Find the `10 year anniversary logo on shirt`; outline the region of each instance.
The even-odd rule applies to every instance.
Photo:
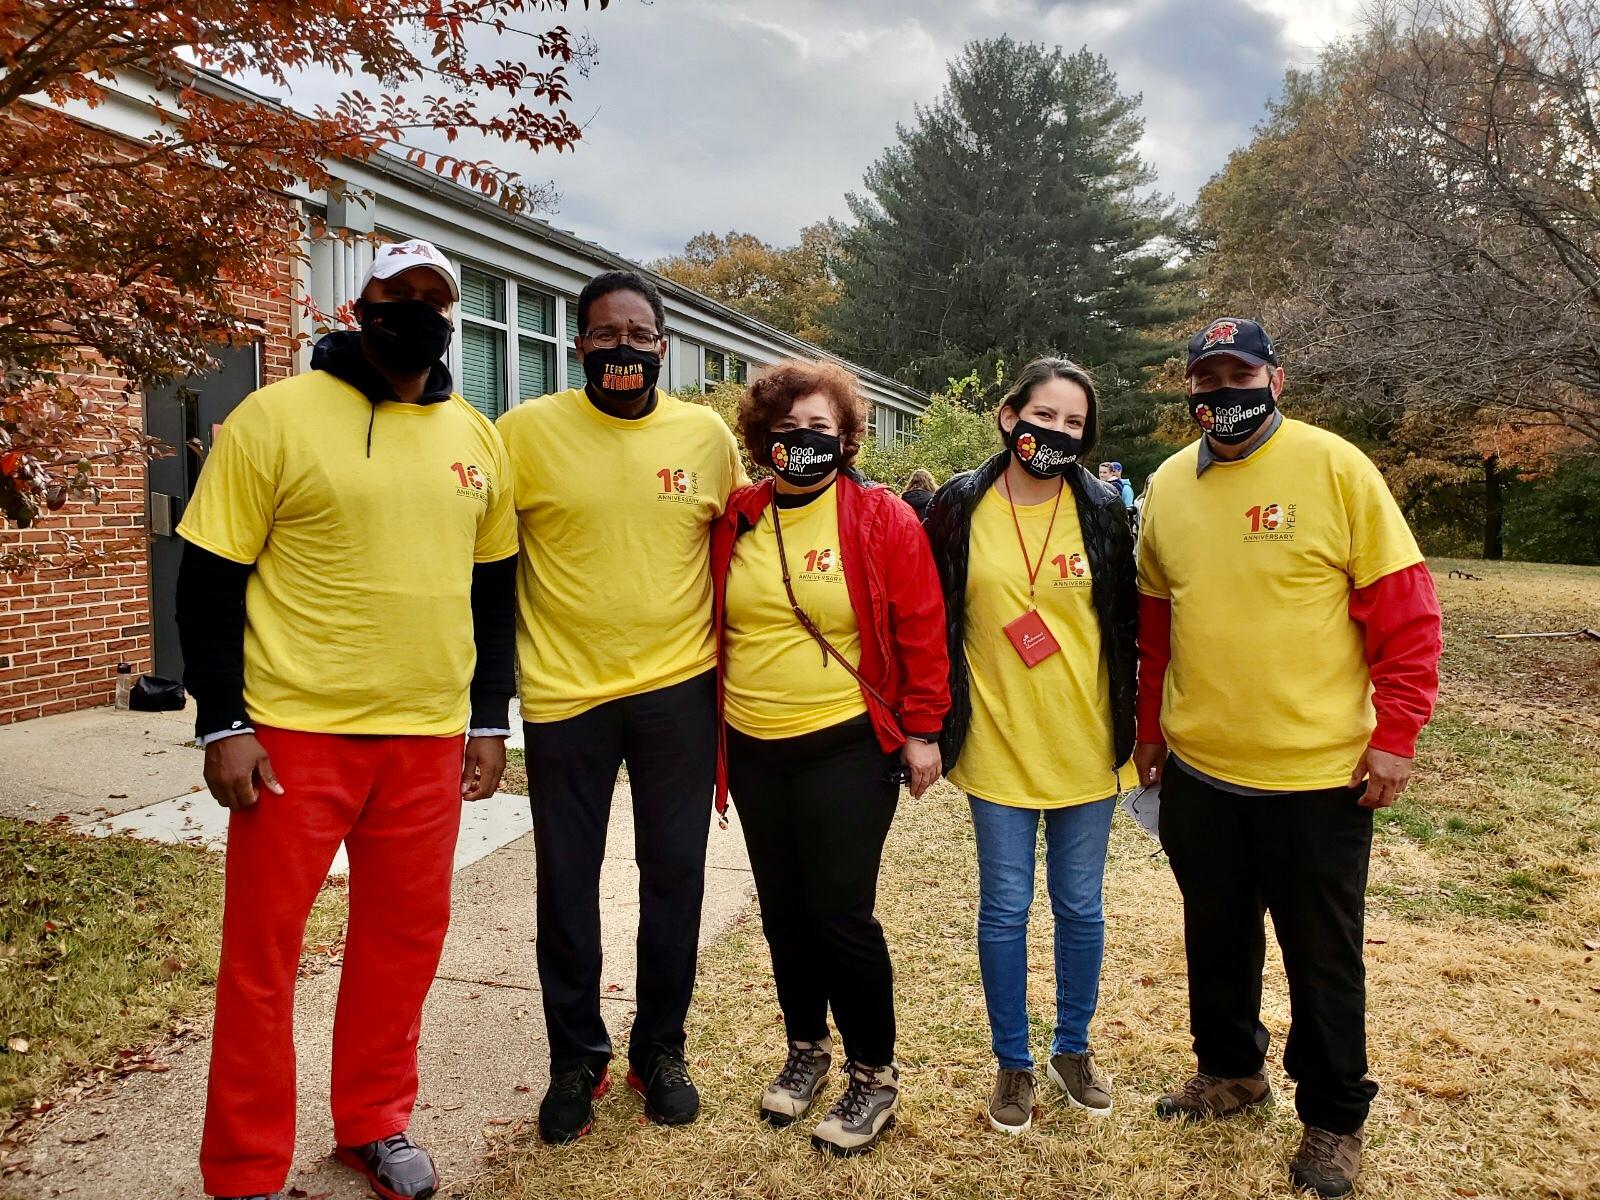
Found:
[[[1243,538],[1244,542],[1291,541],[1295,538],[1296,504],[1274,503],[1253,506],[1244,513],[1249,526]]]
[[[452,464],[450,468],[457,476],[456,495],[475,500],[485,505],[489,503],[490,491],[489,482],[479,467],[458,461]]]
[[[1051,586],[1055,588],[1080,588],[1092,586],[1092,579],[1086,558],[1079,552],[1057,555],[1050,561],[1057,569],[1059,576],[1051,581]]]
[[[682,503],[696,503],[699,497],[700,486],[699,473],[681,468],[666,467],[658,470],[655,474],[660,483],[660,492],[656,495],[657,502]]]

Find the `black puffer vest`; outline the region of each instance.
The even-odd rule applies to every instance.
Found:
[[[1092,601],[1098,617],[1109,674],[1115,765],[1119,767],[1131,757],[1135,738],[1137,638],[1137,598],[1133,539],[1119,491],[1091,476],[1080,464],[1070,467],[1065,478],[1074,498],[1092,574]],[[925,525],[940,575],[946,605],[950,671],[951,708],[940,741],[945,771],[953,767],[964,743],[971,715],[969,670],[964,647],[965,603],[972,515],[979,501],[1005,470],[1011,452],[1003,451],[975,470],[955,475],[938,491],[930,507]],[[1029,721],[1029,714],[1016,714],[1020,721]]]

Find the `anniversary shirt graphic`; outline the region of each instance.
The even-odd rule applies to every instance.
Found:
[[[808,549],[804,554],[804,566],[799,576],[803,581],[826,583],[838,585],[843,583],[842,560],[837,551],[832,548]]]
[[[487,478],[477,465],[466,464],[459,461],[451,464],[450,470],[455,474],[458,485],[455,490],[457,495],[475,500],[487,506],[490,496],[490,486]]]
[[[1092,586],[1092,578],[1090,574],[1086,557],[1080,552],[1056,555],[1050,563],[1057,568],[1058,576],[1050,581],[1053,588],[1083,588]]]
[[[656,497],[658,502],[694,503],[698,501],[700,489],[698,472],[681,468],[665,467],[655,471],[655,477],[659,483],[659,491]]]
[[[1245,511],[1247,527],[1243,538],[1244,542],[1291,541],[1295,538],[1296,504],[1270,503],[1253,506]]]

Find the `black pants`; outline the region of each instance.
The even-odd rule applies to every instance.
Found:
[[[565,720],[524,724],[536,855],[536,956],[554,1072],[609,1060],[613,1049],[600,1009],[601,939],[599,888],[612,795],[620,765],[626,761],[633,801],[636,858],[640,875],[640,917],[637,944],[636,1014],[629,1041],[630,1064],[643,1070],[655,1050],[684,1050],[684,1026],[695,975],[716,752],[715,675],[710,672],[681,684],[612,701]]]
[[[727,730],[729,783],[748,848],[787,1035],[791,1041],[816,1041],[827,1035],[830,1003],[849,1059],[877,1067],[893,1062],[895,1035],[892,967],[882,928],[874,912],[882,849],[896,809],[899,786],[884,779],[899,761],[881,750],[866,716],[806,735],[765,741]]]
[[[1378,1085],[1367,1076],[1363,947],[1364,901],[1372,836],[1372,813],[1356,803],[1362,791],[1340,788],[1256,798],[1229,793],[1202,782],[1169,761],[1163,778],[1159,835],[1183,895],[1191,1028],[1200,1072],[1225,1077],[1243,1077],[1261,1070],[1270,1037],[1259,1019],[1265,946],[1263,916],[1270,910],[1290,990],[1292,1022],[1283,1057],[1284,1069],[1297,1082],[1296,1107],[1302,1122],[1338,1133],[1353,1133],[1363,1125]]]

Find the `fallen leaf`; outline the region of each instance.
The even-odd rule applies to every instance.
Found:
[[[518,1084],[514,1086],[514,1091],[521,1093],[527,1093],[533,1090],[530,1084]]]
[[[513,1118],[502,1116],[497,1116],[488,1119],[486,1123],[490,1126],[507,1126],[513,1123]]]
[[[1590,939],[1586,939],[1583,943],[1584,949],[1590,951],[1600,951],[1600,941]]]
[[[1140,985],[1147,988],[1153,986],[1155,982],[1154,978],[1149,975],[1144,975],[1139,980]]]
[[[1366,938],[1366,944],[1379,946],[1388,944],[1387,943],[1386,939]]]
[[[7,1043],[7,1047],[11,1052],[19,1054],[25,1054],[29,1052],[30,1044],[26,1038],[19,1036],[12,1036]]]
[[[62,1144],[75,1146],[82,1145],[107,1137],[109,1131],[104,1128],[94,1133],[80,1138],[62,1137]]]

